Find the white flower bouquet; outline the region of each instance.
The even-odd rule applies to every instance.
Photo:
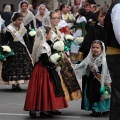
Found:
[[[5,45],[0,47],[4,48],[3,49],[3,51],[7,52],[11,52],[11,48],[8,46]]]
[[[80,44],[83,42],[84,38],[85,37],[77,37],[76,40],[77,43]]]
[[[62,41],[56,41],[53,46],[53,50],[54,49],[58,51],[64,51],[64,42]]]
[[[65,40],[69,40],[73,41],[74,39],[75,38],[71,35],[66,35],[65,38]]]
[[[32,37],[36,35],[36,32],[33,28],[29,33],[30,36]]]
[[[14,53],[9,46],[3,45],[5,46],[0,46],[0,61],[5,61],[7,57],[15,55]]]
[[[61,59],[62,58],[61,54],[57,53],[55,53],[50,56],[50,61],[54,64],[58,64],[58,63]]]

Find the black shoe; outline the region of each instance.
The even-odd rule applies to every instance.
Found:
[[[109,113],[109,111],[105,111],[107,112],[102,112],[102,115],[108,115]]]
[[[16,87],[16,91],[22,91],[22,88],[19,86],[20,87]]]
[[[29,114],[31,118],[35,119],[36,117],[36,113],[31,111],[30,110]]]
[[[16,91],[16,87],[13,83],[12,87],[12,91]]]
[[[53,118],[53,115],[48,112],[40,112],[40,116],[42,117],[49,118]]]
[[[97,112],[93,111],[90,115],[90,116],[97,117],[101,116],[101,112]]]
[[[53,115],[61,115],[62,113],[61,112],[57,110],[52,110],[54,111],[48,111]]]

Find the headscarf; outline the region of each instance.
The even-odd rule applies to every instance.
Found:
[[[80,64],[76,64],[74,67],[75,72],[77,72],[81,77],[85,75],[89,76],[90,70],[88,69],[88,65],[93,64],[97,65],[97,67],[101,66],[102,65],[101,80],[100,79],[101,83],[101,88],[103,88],[106,82],[107,83],[111,83],[111,80],[107,64],[106,59],[105,47],[103,42],[98,40],[94,40],[97,41],[98,41],[102,43],[102,45],[103,49],[101,54],[95,59],[93,57],[92,44],[88,55]]]
[[[48,15],[48,11],[45,5],[43,4],[41,4],[38,8],[38,10],[36,16],[40,15],[40,8],[43,7],[45,8],[45,15]]]
[[[50,24],[50,19],[49,14],[45,5],[43,4],[41,4],[38,9],[37,13],[35,17],[40,21],[41,21],[43,26],[47,25],[48,27]],[[43,7],[45,8],[45,14],[41,19],[40,16],[40,8]]]
[[[33,47],[32,55],[33,61],[34,64],[37,60],[36,59],[36,53],[39,46],[45,44],[46,42],[46,36],[45,38],[46,34],[46,31],[44,27],[42,26],[43,27],[39,27],[36,32],[35,41]]]
[[[18,8],[18,12],[21,12],[22,10],[21,5],[22,3],[26,3],[28,6],[28,1],[24,0],[23,0],[19,3]],[[27,11],[29,11],[29,7],[27,9]]]
[[[35,18],[31,11],[29,10],[29,6],[27,9],[28,14],[27,12],[27,14],[24,18],[23,16],[23,22],[25,26],[31,22],[32,21],[33,21],[35,30],[36,28],[36,23]],[[20,14],[22,10],[21,5],[22,3],[26,3],[28,6],[28,2],[25,0],[24,0],[20,2],[18,6],[18,11]]]

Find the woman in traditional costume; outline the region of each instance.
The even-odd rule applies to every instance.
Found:
[[[74,42],[79,45],[76,41],[76,38],[79,37],[84,37],[85,35],[85,28],[87,21],[85,17],[85,9],[84,8],[80,8],[79,11],[79,15],[76,21],[75,29],[75,33],[73,35],[75,39],[75,41]],[[79,60],[79,47],[75,47],[77,46],[74,44],[72,44],[71,47],[71,60],[78,62]]]
[[[63,62],[64,65],[61,66],[60,74],[62,85],[65,95],[66,99],[69,100],[74,100],[79,99],[83,96],[81,96],[81,92],[79,84],[77,80],[74,72],[72,66],[72,62],[71,64],[69,57],[68,59],[69,55],[69,54],[64,53],[64,57]],[[52,38],[51,40],[54,44],[55,40],[64,40],[60,32],[57,28],[56,26],[58,25],[59,19],[57,12],[52,12],[50,15],[51,24],[52,32]]]
[[[89,114],[95,117],[97,117],[101,115],[107,115],[110,109],[110,105],[111,89],[111,80],[109,72],[107,65],[106,59],[105,48],[104,43],[99,40],[94,40],[96,41],[93,41],[91,46],[90,51],[88,55],[81,63],[74,66],[75,71],[80,75],[78,76],[83,76],[82,89],[83,94],[82,103],[81,107],[83,110],[92,111],[92,114]]]
[[[30,13],[28,6],[28,2],[24,0],[19,3],[19,7],[18,12],[20,12],[23,16],[23,21],[24,25],[27,30],[29,41],[30,46],[26,44],[30,53],[32,53],[32,51],[34,40],[34,35],[30,35],[29,32],[31,31],[35,31],[36,27],[36,23],[34,15],[33,15],[31,11]]]
[[[2,71],[2,78],[6,85],[7,84],[12,84],[12,90],[16,91],[17,90],[21,90],[21,86],[20,88],[19,84],[24,83],[28,83],[30,78],[30,75],[32,71],[33,67],[32,60],[30,56],[30,54],[26,46],[25,41],[27,42],[28,40],[27,35],[27,31],[25,27],[23,26],[22,21],[23,20],[22,15],[21,13],[15,13],[12,18],[12,23],[9,25],[8,25],[6,29],[7,31],[5,35],[5,39],[1,41],[3,45],[7,45],[12,49],[15,54],[14,56],[11,56],[5,59],[7,60],[3,62]]]
[[[50,19],[49,15],[47,11],[47,9],[44,4],[41,4],[38,9],[38,11],[35,17],[36,19],[37,27],[40,27],[40,24],[39,24],[41,21],[43,26],[47,25],[45,26],[50,26]]]
[[[51,38],[51,28],[47,27],[39,27],[37,31],[37,35],[35,41],[33,49],[33,55],[35,64],[34,69],[32,73],[31,78],[29,84],[27,93],[24,108],[24,110],[30,111],[30,113],[29,113],[32,118],[36,118],[36,111],[41,111],[40,114],[41,117],[46,117],[50,118],[53,117],[51,113],[57,109],[65,108],[68,106],[66,101],[64,97],[64,93],[61,85],[59,76],[56,70],[55,69],[55,64],[54,64],[48,60],[51,54],[51,49],[46,40],[50,40]]]

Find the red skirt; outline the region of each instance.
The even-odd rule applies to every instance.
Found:
[[[48,111],[64,108],[68,107],[68,105],[64,97],[56,97],[54,90],[54,88],[53,84],[50,79],[50,76],[48,68],[39,64],[37,64],[34,68],[33,73],[32,71],[31,79],[30,79],[27,91],[25,103],[24,108],[24,110],[28,110],[28,111],[32,110],[39,111]]]

